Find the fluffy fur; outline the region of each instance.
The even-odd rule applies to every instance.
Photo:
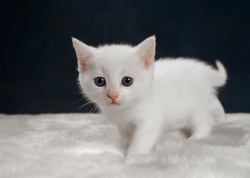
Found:
[[[225,67],[218,61],[216,61],[217,70],[203,62],[197,60],[181,58],[173,59],[165,58],[154,62],[155,48],[155,37],[153,36],[134,47],[127,45],[106,45],[95,48],[87,45],[74,38],[72,39],[78,60],[79,82],[84,94],[93,102],[111,119],[116,123],[119,129],[122,139],[127,154],[144,154],[149,153],[160,138],[165,130],[176,128],[187,128],[191,131],[190,138],[195,139],[199,139],[208,136],[214,121],[221,122],[225,122],[225,114],[223,108],[216,95],[216,89],[224,85],[227,77]],[[132,86],[123,86],[122,81],[125,76],[131,77],[133,80]],[[98,77],[102,77],[105,81],[105,85],[100,87],[96,85],[94,80]]]
[[[163,139],[160,140],[152,153],[145,155],[134,155],[123,158],[123,152],[116,143],[119,139],[119,135],[114,125],[102,114],[65,114],[9,115],[0,114],[0,177],[3,178],[250,178],[250,114],[246,113],[244,114],[227,114],[228,123],[215,126],[210,136],[199,141],[195,140],[185,140],[172,133],[165,134]]]

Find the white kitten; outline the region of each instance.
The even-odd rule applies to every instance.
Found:
[[[212,123],[215,121],[225,122],[225,115],[224,110],[216,95],[216,89],[225,84],[227,76],[226,72],[222,64],[218,60],[216,63],[218,70],[201,62],[196,60],[180,58],[174,59],[162,59],[154,62],[155,48],[155,37],[153,36],[134,47],[127,45],[106,45],[96,48],[88,46],[74,38],[72,38],[78,61],[79,81],[85,95],[93,102],[111,119],[117,124],[123,141],[126,142],[127,150],[127,154],[144,154],[150,152],[165,130],[184,126],[191,129],[192,134],[190,138],[198,139],[208,136],[210,132]]]

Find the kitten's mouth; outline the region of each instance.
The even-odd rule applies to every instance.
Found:
[[[120,104],[114,101],[113,101],[107,105],[115,106],[119,106]]]

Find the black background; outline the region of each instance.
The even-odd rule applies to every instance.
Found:
[[[90,45],[96,46],[105,43],[127,43],[135,45],[151,35],[156,35],[157,41],[157,53],[156,58],[163,57],[192,57],[199,58],[211,64],[217,59],[221,60],[228,70],[229,78],[227,86],[221,90],[220,98],[227,112],[250,112],[250,18],[249,1],[245,0],[195,0],[191,1],[181,0],[159,0],[149,1],[117,0],[101,1],[91,0],[46,0],[40,1],[28,0],[24,1],[18,0],[1,0],[1,26],[0,30],[1,40],[0,57],[1,61],[0,70],[0,113],[46,113],[69,112],[87,112],[91,110],[91,106],[79,107],[85,103],[85,100],[79,100],[81,96],[76,81],[77,76],[76,65],[76,57],[72,46],[71,35]]]

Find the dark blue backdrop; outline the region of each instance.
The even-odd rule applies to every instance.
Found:
[[[156,0],[152,1],[118,0],[101,1],[91,0],[48,0],[38,1],[28,0],[24,1],[16,0],[2,0],[0,9],[1,19],[0,78],[1,82],[0,95],[0,113],[33,113],[56,112],[80,112],[89,111],[92,107],[79,108],[80,105],[84,104],[84,100],[78,101],[81,97],[76,82],[77,75],[76,68],[76,59],[70,36],[76,37],[91,45],[97,45],[103,43],[115,43],[126,42],[132,44],[136,44],[148,36],[155,34],[157,38],[157,57],[176,57],[180,56],[200,58],[213,64],[216,59],[220,59],[228,69],[229,79],[227,86],[221,90],[220,97],[227,112],[250,112],[250,64],[249,60],[250,52],[250,4],[248,0],[195,0],[191,1],[181,0]]]

